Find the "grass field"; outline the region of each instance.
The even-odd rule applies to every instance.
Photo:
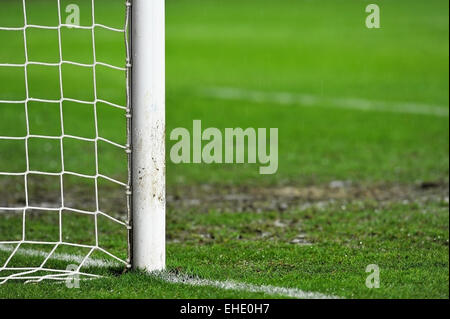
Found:
[[[325,0],[318,2],[298,0],[166,0],[167,133],[178,126],[191,129],[193,119],[201,119],[203,127],[275,127],[279,128],[279,169],[275,175],[259,175],[256,164],[174,164],[167,158],[167,206],[168,274],[210,280],[209,284],[198,286],[134,272],[121,274],[121,266],[91,270],[108,277],[81,283],[81,289],[68,289],[65,285],[49,283],[23,285],[17,281],[0,286],[0,298],[167,298],[217,298],[284,297],[267,291],[230,290],[210,283],[231,281],[255,285],[293,288],[346,298],[449,298],[449,117],[449,37],[448,1],[380,1],[382,29],[366,29],[365,24],[367,1]],[[57,136],[61,134],[59,105],[29,102],[28,113],[31,134]],[[93,139],[95,132],[93,106],[64,102],[64,133]],[[61,170],[59,141],[34,138],[29,141],[30,169],[57,172]],[[46,99],[60,99],[58,67],[31,66],[28,71],[30,96]],[[66,65],[62,67],[64,96],[76,99],[93,100],[92,69]],[[29,60],[59,62],[57,30],[27,30]],[[94,174],[93,143],[69,139],[64,140],[64,168],[84,174]],[[91,32],[62,29],[62,58],[92,64]],[[101,103],[97,105],[99,135],[119,143],[125,143],[125,112]],[[98,97],[116,103],[125,104],[125,79],[122,71],[96,67]],[[124,66],[123,35],[103,30],[95,30],[97,61]],[[123,181],[127,178],[125,153],[99,141],[99,172]],[[26,136],[24,104],[0,104],[0,136]],[[0,67],[0,100],[21,100],[26,97],[23,68]],[[0,171],[19,172],[26,169],[23,141],[0,140]],[[0,63],[25,63],[22,31],[0,31]],[[56,0],[27,1],[29,24],[57,25]],[[96,1],[96,22],[121,28],[124,20],[122,1]],[[123,228],[105,222],[101,229],[103,245],[121,257],[125,257]],[[105,182],[101,205],[119,218],[125,214],[123,190]],[[68,217],[66,236],[82,244],[92,239],[92,220]],[[0,176],[0,205],[23,203],[22,186],[17,180]],[[67,180],[69,201],[92,207],[91,187],[84,179]],[[36,179],[32,184],[34,201],[57,202],[59,181]],[[4,1],[0,15],[0,26],[24,26],[20,1]],[[21,234],[20,217],[0,212],[0,240],[15,238]],[[52,239],[57,216],[35,217],[29,235]],[[369,290],[365,285],[368,264],[380,265],[381,287]],[[80,1],[82,25],[91,25],[90,1]],[[17,263],[39,263],[43,256],[18,256]],[[276,98],[281,92],[290,98],[288,102]],[[10,254],[0,249],[0,263]],[[255,91],[263,98],[250,98]],[[167,149],[175,142],[167,140]],[[71,1],[61,1],[63,8]],[[64,261],[51,261],[61,266]],[[368,110],[357,109],[369,105]]]

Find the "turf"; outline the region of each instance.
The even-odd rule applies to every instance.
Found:
[[[448,298],[448,206],[444,203],[436,203],[425,208],[415,204],[395,204],[382,210],[369,209],[370,205],[362,210],[360,205],[350,205],[346,207],[330,207],[324,210],[314,208],[286,213],[220,213],[194,214],[190,212],[172,212],[169,217],[168,228],[168,270],[174,273],[188,274],[216,280],[233,280],[241,282],[288,287],[299,287],[307,291],[316,291],[348,298]],[[81,289],[70,289],[62,284],[33,284],[11,283],[1,287],[2,297],[48,297],[153,298],[170,297],[174,298],[273,297],[250,293],[224,291],[209,287],[194,287],[166,283],[158,278],[136,273],[118,275],[119,269],[98,272],[114,278],[81,282]],[[379,264],[381,271],[381,289],[367,289],[365,267],[373,263]],[[291,242],[301,232],[305,232],[311,245],[298,245]]]
[[[355,98],[395,103],[406,102],[449,108],[448,33],[448,2],[443,0],[421,1],[380,1],[382,29],[370,30],[364,26],[366,1],[239,0],[167,0],[166,24],[167,100],[167,132],[177,127],[191,128],[193,119],[201,119],[204,127],[279,127],[279,171],[274,175],[260,176],[257,165],[172,164],[167,158],[167,182],[169,195],[177,186],[212,185],[219,190],[230,185],[251,187],[325,185],[338,179],[366,185],[390,184],[415,185],[425,181],[448,185],[449,163],[449,117],[337,109],[324,105],[319,108],[240,101],[228,101],[206,96],[203,90],[220,87],[276,92],[302,93],[331,98]],[[399,198],[386,206],[372,202],[331,204],[324,209],[293,209],[263,212],[252,210],[223,212],[212,209],[206,212],[173,208],[168,211],[168,270],[215,280],[231,279],[249,283],[293,287],[351,298],[448,298],[448,222],[448,190],[446,195],[420,203],[403,203]],[[82,283],[81,290],[54,284],[24,285],[17,283],[0,286],[0,297],[55,297],[180,298],[269,297],[264,295],[166,283],[156,278],[133,272],[121,276],[117,269],[100,271],[114,277]],[[29,103],[30,133],[57,136],[61,134],[59,107],[41,103]],[[91,138],[95,136],[92,107],[64,102],[64,133]],[[29,59],[56,63],[59,59],[57,35],[52,30],[27,30]],[[68,139],[64,141],[64,165],[68,170],[89,174],[95,172],[92,143]],[[56,172],[62,168],[58,142],[30,139],[30,168]],[[57,68],[31,66],[29,72],[30,95],[42,98],[60,98]],[[79,67],[63,67],[64,96],[89,100],[93,98],[92,73]],[[99,135],[119,143],[125,143],[124,111],[98,104]],[[63,58],[92,64],[92,48],[90,34],[67,29],[63,35]],[[112,102],[124,104],[124,74],[97,66],[99,96]],[[111,32],[96,30],[97,60],[123,66],[122,38]],[[0,104],[0,135],[25,136],[24,105]],[[23,70],[0,67],[0,100],[23,99],[25,95]],[[0,171],[25,171],[24,141],[0,141]],[[124,153],[99,142],[100,172],[121,180],[126,178]],[[0,31],[0,40],[12,49],[0,50],[0,63],[24,63],[24,49],[20,32]],[[29,23],[55,24],[58,18],[54,0],[28,1]],[[96,21],[119,28],[123,22],[123,1],[97,1]],[[7,1],[0,13],[0,25],[23,25],[19,1]],[[364,268],[374,262],[381,268],[381,289],[366,289]],[[108,249],[123,255],[123,237],[113,230],[108,233]],[[91,24],[90,1],[80,1],[82,24]],[[0,223],[1,237],[18,235],[11,220]],[[2,198],[8,198],[13,183],[0,180]],[[53,234],[45,225],[37,223],[31,234]],[[311,245],[292,244],[300,229]],[[72,232],[73,240],[84,240],[84,232]],[[47,181],[47,188],[57,190],[58,182]],[[80,180],[73,182],[78,190],[87,186]],[[278,220],[287,225],[284,229],[274,225]],[[87,229],[90,221],[78,222]],[[167,139],[168,150],[174,142]]]

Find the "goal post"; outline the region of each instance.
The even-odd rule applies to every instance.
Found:
[[[131,57],[131,95],[132,113],[131,130],[132,154],[131,158],[132,186],[132,255],[131,261],[133,268],[150,271],[161,270],[165,268],[165,30],[165,19],[164,0],[133,0],[132,4],[131,41],[132,52]]]
[[[68,11],[63,0],[46,1],[16,0],[8,3],[6,11],[13,19],[0,19],[0,39],[7,39],[3,53],[0,57],[0,80],[6,81],[12,73],[14,77],[0,89],[0,285],[13,280],[40,282],[45,279],[64,280],[75,275],[91,278],[102,277],[89,266],[131,268],[149,272],[165,270],[165,216],[166,212],[165,175],[165,0],[117,0],[113,3],[109,0],[78,0],[84,21],[72,24],[64,15]],[[53,14],[53,20],[46,15],[39,15],[39,9]],[[56,85],[40,85],[48,81],[54,81]],[[105,257],[112,260],[96,259],[97,254]],[[53,36],[52,47],[46,42]],[[119,125],[125,129],[121,132],[116,132]],[[115,23],[108,13],[115,14]]]

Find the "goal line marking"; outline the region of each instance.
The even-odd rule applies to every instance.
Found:
[[[163,271],[149,274],[166,282],[176,284],[182,284],[201,287],[213,287],[226,290],[243,291],[253,293],[262,293],[274,296],[281,296],[299,299],[340,299],[341,297],[314,292],[305,291],[295,288],[280,287],[269,285],[258,285],[238,282],[229,280],[223,281],[204,279],[192,277],[185,275],[177,275]],[[102,268],[118,267],[123,265],[117,262],[100,259],[88,258],[83,266],[88,266]],[[71,262],[82,262],[85,256],[81,256],[72,254],[54,253],[50,259]],[[41,257],[47,257],[48,253],[42,251],[30,249],[21,249],[17,252],[22,255]],[[0,245],[0,251],[7,252],[12,252],[15,247],[4,245]]]
[[[123,266],[123,264],[118,262],[100,259],[89,258],[83,263],[84,267],[110,268],[113,267]],[[70,262],[74,262],[81,263],[85,258],[85,256],[76,255],[72,254],[60,253],[53,253],[49,259]],[[48,256],[49,252],[25,248],[20,247],[17,253],[19,254],[32,257],[40,257],[45,258]],[[0,251],[7,252],[12,252],[16,246],[0,245]]]
[[[229,280],[222,281],[197,278],[190,277],[185,275],[176,275],[166,272],[157,273],[156,278],[160,278],[167,282],[179,284],[184,284],[194,286],[202,286],[213,287],[226,290],[243,291],[253,293],[262,293],[273,296],[275,295],[298,299],[341,299],[341,297],[314,292],[305,291],[295,288],[280,287],[269,285],[258,285],[245,283]]]
[[[257,91],[235,88],[211,88],[199,91],[201,95],[208,97],[229,100],[254,102],[257,103],[272,103],[282,105],[296,105],[308,107],[319,107],[328,108],[326,107],[367,111],[373,111],[411,114],[428,115],[442,117],[449,117],[449,108],[444,106],[407,102],[395,102],[379,101],[357,98],[335,98],[316,95],[284,92],[275,92]]]

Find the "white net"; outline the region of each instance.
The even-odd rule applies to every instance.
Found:
[[[17,4],[21,7],[23,24],[2,26],[0,21],[1,34],[14,33],[14,37],[23,38],[24,60],[21,64],[1,61],[6,56],[0,54],[0,70],[6,79],[10,70],[23,70],[24,82],[9,85],[24,86],[25,97],[20,99],[2,99],[9,94],[0,94],[0,117],[8,120],[7,110],[24,117],[25,134],[19,136],[11,134],[0,134],[0,172],[0,189],[0,258],[0,285],[12,280],[41,281],[45,279],[65,280],[70,276],[78,275],[88,278],[101,276],[91,269],[96,265],[92,262],[94,254],[103,254],[103,258],[110,258],[117,264],[129,267],[130,253],[130,171],[128,166],[122,180],[113,173],[102,172],[99,159],[100,149],[105,146],[116,149],[123,154],[126,162],[130,163],[130,109],[129,78],[130,68],[128,35],[131,1],[120,1],[125,5],[122,12],[125,22],[118,28],[96,22],[96,0],[88,0],[91,25],[78,25],[63,23],[65,10],[61,0],[56,0],[46,9],[57,10],[58,25],[33,24],[28,18],[31,3],[36,4],[36,0],[18,0]],[[30,51],[30,33],[37,30],[57,32],[58,60],[51,62],[35,60]],[[120,47],[125,58],[122,66],[102,61],[97,57],[96,36],[99,30],[123,35]],[[63,31],[68,29],[81,32],[90,32],[92,55],[89,63],[65,59],[63,47],[66,43],[70,50],[77,50],[76,46],[68,45]],[[118,110],[123,113],[126,129],[124,141],[120,143],[102,135],[99,129],[100,107]],[[65,66],[73,66],[80,70],[89,70],[93,87],[92,99],[74,98],[63,75]],[[65,127],[69,104],[84,110],[88,107],[93,119],[93,137],[88,137],[70,133]],[[58,108],[57,122],[52,123],[47,117],[45,127],[58,127],[58,135],[34,133],[30,112],[35,112],[37,105]],[[30,87],[31,78],[45,79],[35,67],[51,67],[57,69],[59,92],[48,92],[47,88],[37,91]],[[77,156],[82,156],[86,148],[70,149],[70,143],[79,143],[92,146],[93,169],[91,173],[87,173],[73,165],[68,165]],[[124,206],[120,214],[112,214],[116,202],[110,203],[111,199],[102,200],[100,188],[105,182],[112,186],[106,189],[106,194],[114,187],[120,187]],[[98,79],[97,72],[99,67],[109,70],[120,71],[126,83],[116,87],[117,81],[108,82],[108,78]],[[125,89],[123,103],[119,103],[99,94],[98,87],[101,80],[109,92]],[[34,160],[46,161],[48,154],[47,146],[55,144],[58,155],[47,161],[49,165],[36,165]],[[19,154],[24,154],[24,169],[20,171],[10,167],[5,169],[3,164],[20,162]],[[114,233],[112,238],[102,242],[101,234],[102,230],[106,233]],[[87,199],[86,188],[92,189],[92,200]],[[7,51],[12,43],[2,43],[2,50]],[[114,236],[116,230],[125,234],[126,238]],[[53,185],[44,185],[49,180],[53,181]],[[116,244],[120,239],[125,246]],[[66,260],[60,256],[73,256]],[[47,192],[54,194],[50,200]],[[122,252],[117,246],[126,247]],[[68,263],[77,267],[67,268]],[[111,48],[116,48],[117,44],[111,44]],[[102,226],[101,222],[113,226]],[[57,98],[45,98],[50,95]],[[108,8],[105,4],[100,9]],[[107,205],[101,206],[106,201]]]

